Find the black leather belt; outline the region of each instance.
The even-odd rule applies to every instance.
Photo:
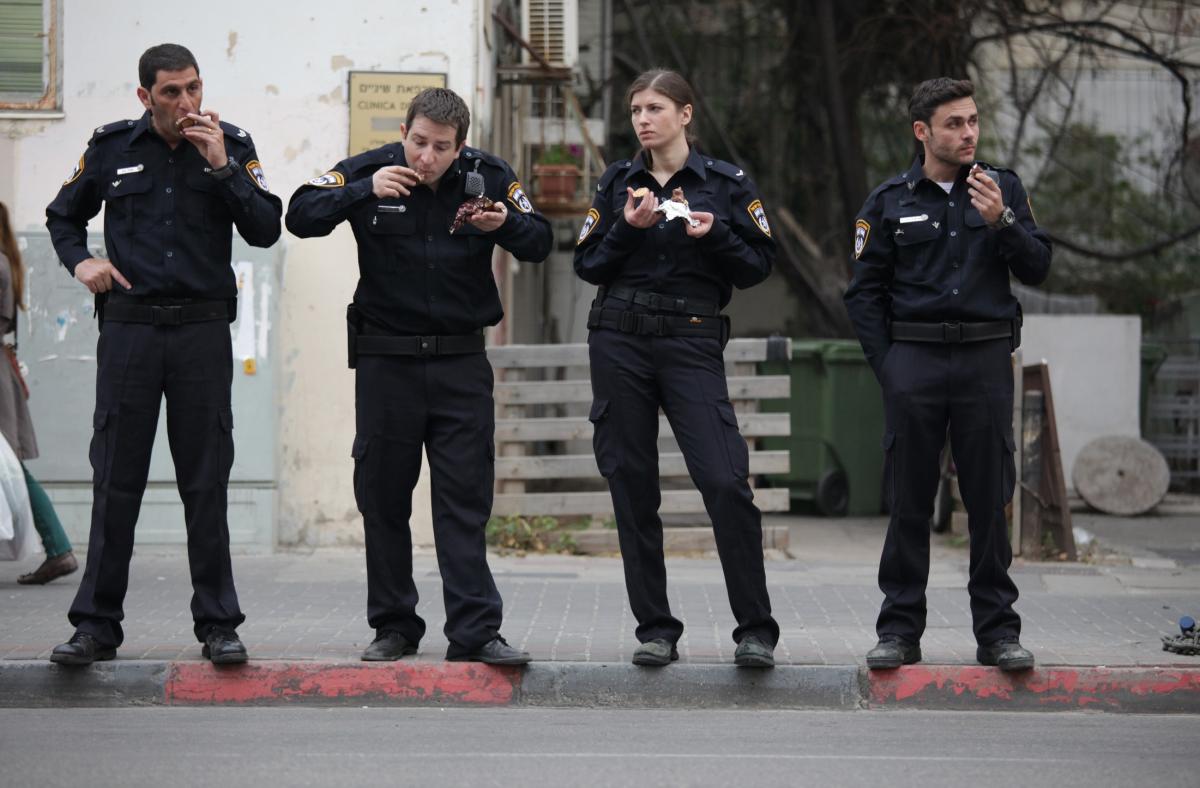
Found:
[[[918,322],[892,322],[890,327],[892,340],[952,344],[966,343],[1014,337],[1013,322],[1007,321],[965,323],[961,322],[926,323]]]
[[[722,317],[710,317],[652,314],[595,307],[590,310],[587,325],[589,329],[607,329],[629,334],[663,336],[686,336],[716,338],[724,342],[727,335],[726,320]]]
[[[652,312],[664,312],[705,317],[718,317],[721,311],[718,304],[700,299],[636,290],[626,287],[616,286],[612,287],[600,286],[597,295],[597,303],[602,304],[606,297],[649,308]]]
[[[485,337],[481,334],[430,336],[405,336],[367,335],[359,334],[355,341],[355,352],[359,355],[386,355],[423,357],[430,356],[464,354],[485,352]]]
[[[223,320],[231,323],[236,317],[236,299],[226,300],[200,300],[180,298],[122,296],[119,300],[107,299],[99,305],[98,312],[103,321],[160,325],[178,325]]]

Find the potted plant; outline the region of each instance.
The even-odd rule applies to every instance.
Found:
[[[543,148],[533,168],[535,177],[539,202],[546,203],[567,203],[573,200],[576,192],[580,174],[580,156],[582,152],[579,146],[571,145],[555,144]]]

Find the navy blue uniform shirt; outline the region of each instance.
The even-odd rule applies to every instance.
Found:
[[[488,153],[467,147],[441,177],[436,193],[426,186],[412,186],[410,195],[381,199],[373,194],[372,175],[383,166],[406,165],[402,143],[396,142],[341,161],[332,170],[300,187],[291,197],[286,217],[286,228],[299,237],[327,236],[340,222],[349,220],[357,242],[360,276],[353,303],[371,324],[397,335],[462,335],[499,322],[504,313],[491,269],[493,247],[498,244],[522,261],[542,262],[552,249],[552,230],[547,220],[535,211],[508,163]],[[448,231],[460,205],[469,197],[465,190],[467,169],[484,175],[486,197],[504,202],[509,215],[498,230],[486,233],[467,223],[452,235]]]
[[[587,282],[598,285],[617,286],[709,301],[724,307],[730,300],[732,287],[746,288],[765,280],[771,271],[776,251],[763,205],[752,182],[738,166],[700,154],[693,146],[684,166],[662,187],[645,167],[642,155],[610,165],[598,183],[595,198],[579,234],[574,260],[575,272]],[[645,186],[662,202],[671,198],[674,188],[681,187],[691,210],[713,213],[714,223],[706,235],[695,240],[686,234],[682,219],[661,220],[647,229],[634,228],[623,219],[628,189]]]
[[[997,171],[1004,204],[1013,209],[1017,223],[1004,229],[991,229],[971,203],[966,183],[969,166],[962,166],[949,193],[924,175],[922,157],[918,157],[908,171],[881,184],[867,199],[855,222],[853,278],[845,295],[846,307],[870,363],[877,370],[891,343],[888,326],[892,320],[930,323],[1010,321],[1019,317],[1019,305],[1009,286],[1009,271],[1026,285],[1038,285],[1048,276],[1052,250],[1046,234],[1038,228],[1026,193],[1016,173],[980,162],[981,169]]]
[[[152,129],[149,110],[138,120],[123,120],[97,127],[76,168],[47,209],[47,226],[59,258],[73,275],[78,263],[94,255],[87,249],[87,224],[105,204],[104,233],[107,257],[133,286],[129,292],[114,282],[114,289],[138,296],[163,296],[229,299],[237,296],[237,286],[231,264],[232,226],[254,247],[270,247],[281,234],[282,200],[270,193],[251,138],[245,130],[221,121],[227,156],[238,163],[232,176],[220,181],[210,175],[211,166],[193,144],[184,139],[173,149]]]

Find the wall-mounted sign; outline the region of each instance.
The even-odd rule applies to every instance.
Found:
[[[399,140],[408,107],[413,97],[428,87],[446,87],[447,74],[424,73],[350,71],[349,76],[349,102],[350,118],[349,155],[355,155]]]

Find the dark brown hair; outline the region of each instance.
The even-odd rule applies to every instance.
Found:
[[[8,209],[4,203],[0,201],[0,251],[8,260],[11,270],[12,287],[17,308],[24,309],[23,297],[24,283],[24,268],[13,230]]]
[[[929,124],[932,116],[939,106],[956,99],[974,96],[974,86],[970,80],[956,80],[946,77],[939,77],[921,82],[914,90],[909,102],[910,123],[919,121]]]
[[[695,96],[692,86],[677,72],[669,69],[655,68],[643,72],[630,84],[625,97],[625,105],[627,110],[631,103],[634,95],[645,90],[652,90],[661,94],[672,101],[680,109],[689,104],[695,109]],[[643,150],[642,155],[648,168],[653,166],[651,153],[647,150]],[[693,141],[690,124],[684,130],[686,140],[690,145]]]
[[[427,88],[416,95],[408,107],[405,126],[410,129],[416,116],[422,116],[436,123],[456,127],[456,145],[461,145],[465,141],[470,123],[470,112],[462,98],[452,91],[444,88]]]

